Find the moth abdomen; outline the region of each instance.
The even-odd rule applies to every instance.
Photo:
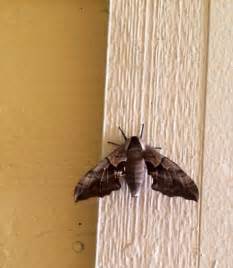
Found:
[[[129,157],[127,162],[126,163],[126,181],[130,190],[132,196],[138,196],[140,189],[145,177],[145,163],[144,159],[136,159],[138,160]]]

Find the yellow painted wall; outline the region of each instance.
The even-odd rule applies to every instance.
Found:
[[[101,141],[103,95],[108,14],[107,13],[107,0],[45,1],[14,0],[14,1],[0,1],[0,163],[0,268],[82,268],[94,266],[96,221],[97,208],[96,200],[92,199],[76,205],[73,202],[73,188],[80,176],[97,161],[100,155]]]

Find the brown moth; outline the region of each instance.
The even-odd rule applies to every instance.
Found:
[[[197,201],[199,196],[198,189],[194,182],[178,165],[158,152],[159,147],[154,147],[145,144],[142,140],[144,125],[142,125],[140,136],[134,136],[127,138],[120,126],[119,128],[125,140],[125,143],[121,145],[110,142],[108,142],[119,147],[97,164],[97,166],[87,172],[81,179],[75,188],[74,194],[76,202],[82,200],[92,197],[102,197],[109,194],[113,191],[121,189],[120,178],[125,179],[132,196],[135,197],[139,195],[140,188],[146,177],[146,173],[153,177],[153,182],[151,186],[153,190],[158,191],[170,197],[176,196],[180,196],[186,199]]]

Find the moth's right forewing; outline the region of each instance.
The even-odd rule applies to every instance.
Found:
[[[148,145],[146,145],[145,150],[143,153],[144,158],[148,165],[152,165],[154,168],[158,166],[160,164],[163,157],[163,156],[152,147]]]
[[[198,189],[196,185],[192,179],[175,163],[166,157],[162,155],[153,148],[148,146],[144,153],[144,158],[147,164],[148,174],[152,176],[153,180],[152,189],[160,192],[171,197],[176,196],[180,196],[186,199],[198,201],[199,195]]]

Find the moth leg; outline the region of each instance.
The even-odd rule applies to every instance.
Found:
[[[121,146],[122,145],[109,141],[107,143],[117,146]]]

